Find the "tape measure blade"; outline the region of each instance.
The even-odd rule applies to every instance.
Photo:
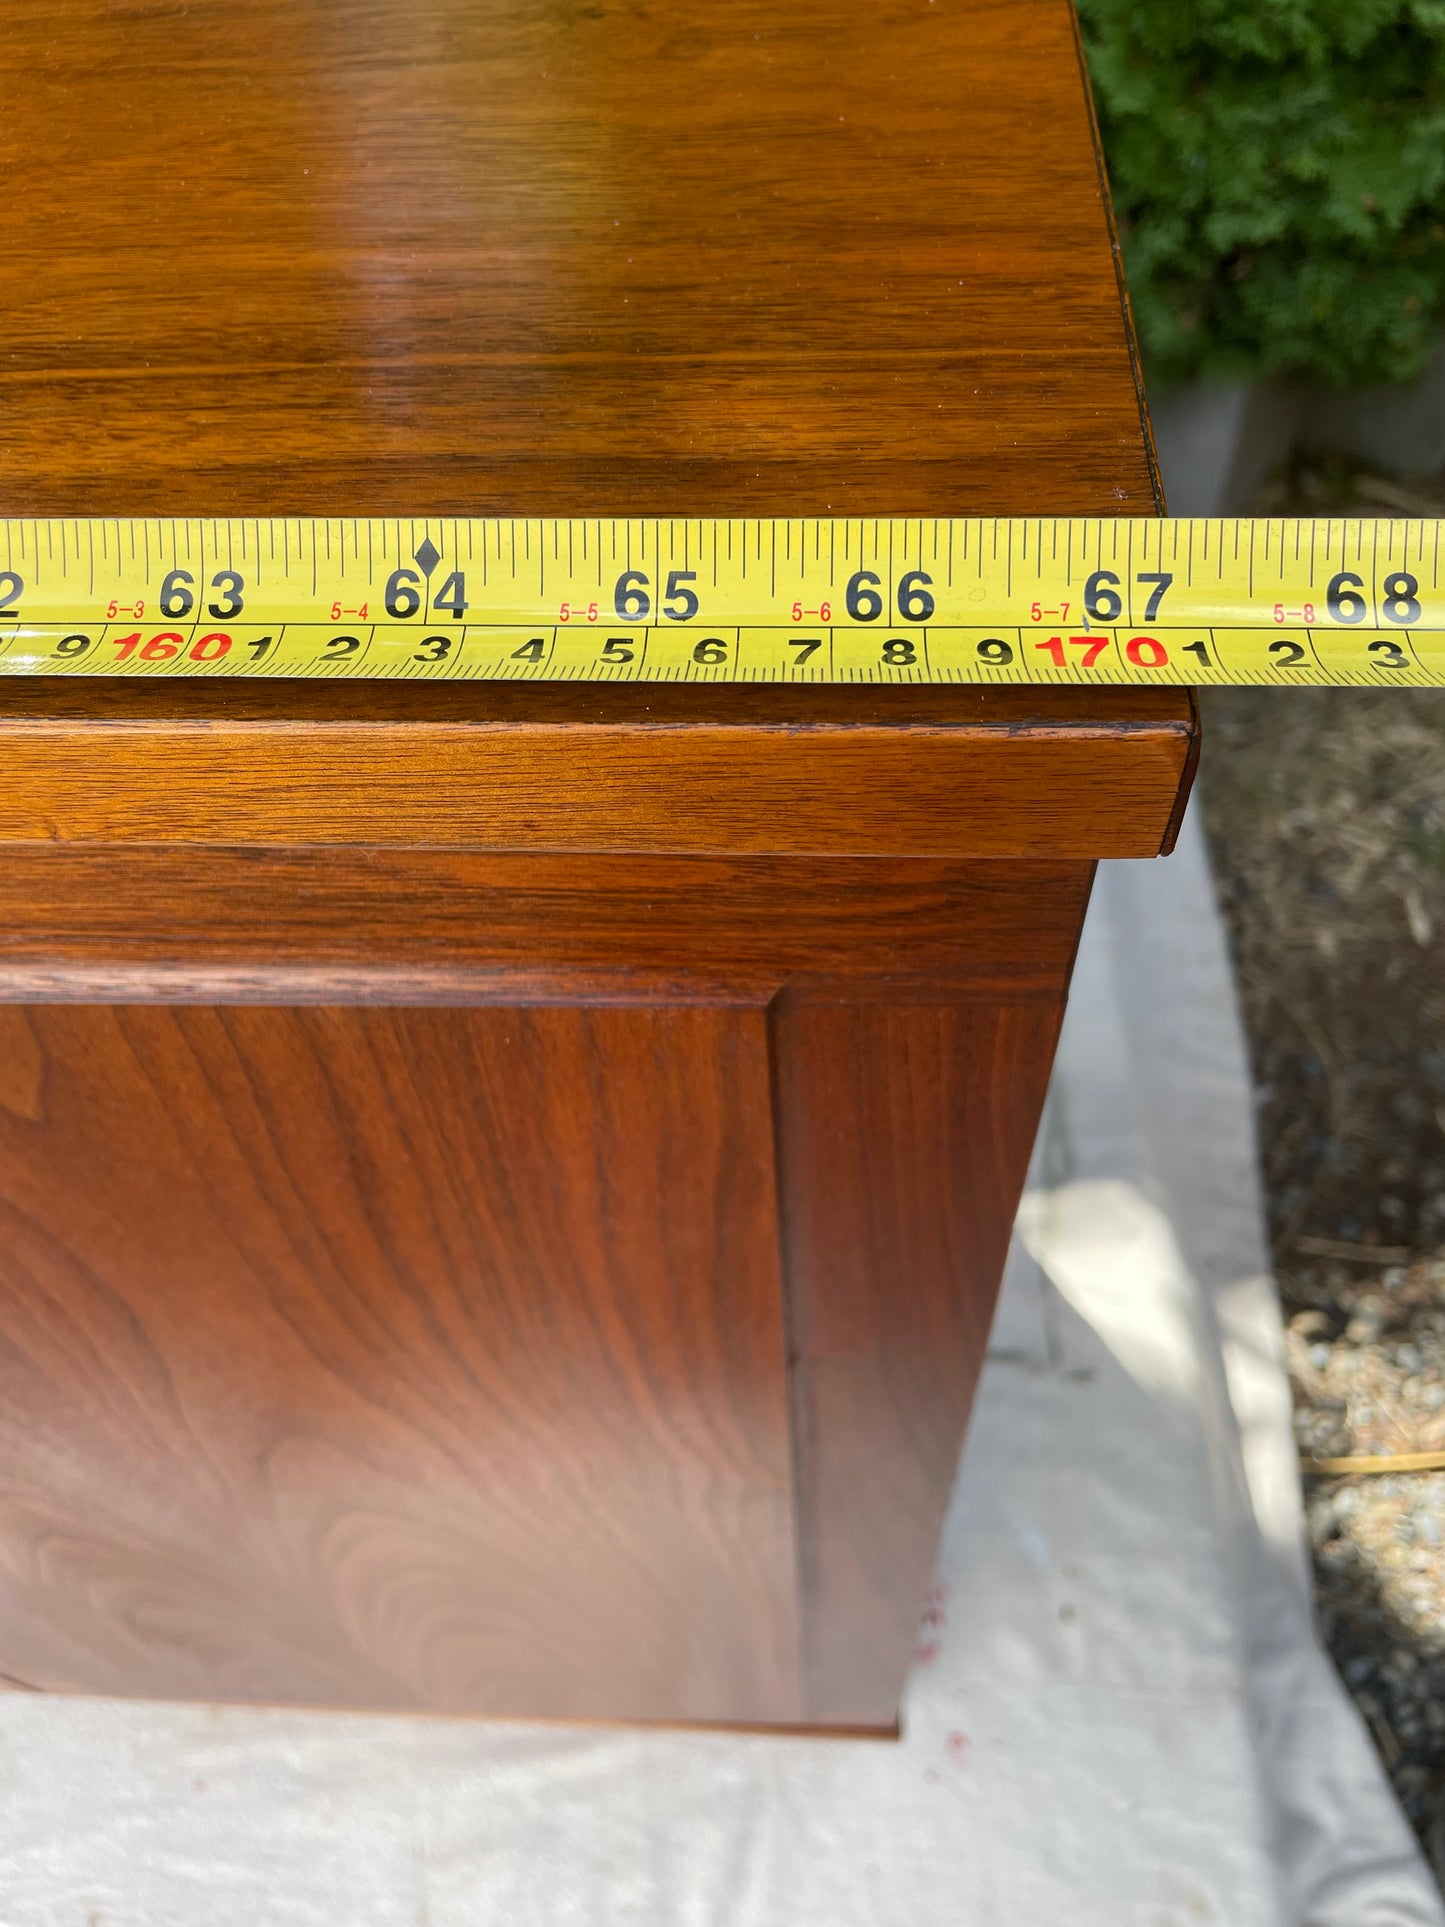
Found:
[[[1445,684],[1445,605],[1438,522],[1334,519],[914,518],[181,518],[9,520],[0,579],[0,674],[445,679],[1116,686],[1236,683],[1371,686]]]

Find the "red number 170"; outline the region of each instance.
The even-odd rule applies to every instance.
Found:
[[[1048,653],[1057,667],[1066,668],[1065,643],[1082,648],[1081,666],[1086,669],[1091,668],[1103,651],[1109,647],[1112,639],[1107,636],[1092,635],[1088,636],[1053,637],[1035,643],[1035,647]],[[1166,647],[1154,637],[1134,636],[1124,644],[1124,653],[1128,661],[1137,667],[1160,668],[1167,666],[1169,659]]]
[[[1035,647],[1050,654],[1057,667],[1066,667],[1065,643],[1083,648],[1082,665],[1086,669],[1091,667],[1102,652],[1110,646],[1112,638],[1106,635],[1087,635],[1064,638],[1056,636],[1035,643]]]

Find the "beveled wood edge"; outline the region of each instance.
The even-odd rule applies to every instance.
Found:
[[[11,963],[0,953],[0,1005],[59,1003],[119,1005],[453,1007],[500,1005],[623,1006],[679,1002],[713,1007],[763,1009],[780,1004],[846,1004],[892,1002],[905,1004],[1054,1002],[1063,998],[1064,976],[1059,970],[971,971],[965,966],[947,975],[891,975],[861,970],[854,976],[734,970],[728,974],[591,971],[569,965],[550,971],[534,965],[488,967],[255,963],[228,965],[151,962],[107,965]]]
[[[841,728],[695,721],[659,728],[551,722],[531,725],[262,727],[221,720],[210,727],[95,724],[91,719],[0,720],[0,842],[131,843],[394,847],[633,853],[1049,858],[1157,855],[1168,839],[1198,732],[1193,704],[1186,697],[1156,719],[1074,726],[853,723]]]

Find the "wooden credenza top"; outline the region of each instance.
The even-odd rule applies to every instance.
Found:
[[[871,514],[1150,513],[1157,497],[1069,0],[762,0],[640,8],[613,0],[191,0],[189,5],[57,0],[6,11],[12,88],[0,126],[7,181],[0,282],[3,514]],[[0,688],[0,841],[420,845],[536,850],[1039,857],[1153,854],[1169,843],[1193,751],[1193,707],[1181,692],[657,690],[200,684],[129,687],[86,682]]]
[[[203,0],[150,6],[62,0],[6,10],[10,88],[0,131],[7,195],[1,263],[4,513],[1147,513],[1157,506],[1068,0],[707,0],[653,7],[549,0]]]

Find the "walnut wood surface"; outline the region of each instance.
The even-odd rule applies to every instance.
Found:
[[[742,1721],[891,1731],[915,1617],[957,1455],[1088,888],[1090,864],[491,855],[462,852],[12,845],[0,870],[0,995],[0,1032],[0,1672],[39,1689],[389,1707]]]
[[[784,995],[773,1014],[785,1263],[788,1278],[804,1625],[804,1699],[814,1716],[843,1724],[884,1725],[893,1716],[951,1487],[1060,1020],[1059,1001],[923,1003],[900,986],[887,994]]]
[[[7,513],[1126,513],[1152,510],[1155,496],[1068,0],[736,0],[724,7],[683,0],[649,13],[615,0],[191,0],[188,6],[9,0],[3,12],[11,86],[0,128],[6,198],[0,266]]]
[[[266,849],[11,844],[0,862],[0,1000],[223,1002],[711,1002],[761,1004],[788,984],[864,979],[970,997],[1056,996],[1069,968],[1092,873],[1091,864],[675,857],[598,861],[590,856],[383,849]]]
[[[424,691],[427,699],[368,714],[367,691],[190,684],[182,692],[50,683],[0,687],[0,840],[463,846],[505,849],[1077,857],[1154,855],[1169,844],[1196,734],[1192,702],[1180,691],[1125,692],[1118,714],[1102,718],[1087,692],[927,690],[721,690],[691,703],[692,690],[594,689],[581,698],[570,686]]]
[[[891,1728],[1096,855],[1167,847],[1196,750],[1192,706],[1176,693],[75,684],[0,687],[0,1672],[19,1686],[328,1704]],[[611,0],[191,0],[186,6],[8,0],[0,366],[7,514],[1149,513],[1159,506],[1068,0],[815,0],[641,9]]]
[[[0,1524],[0,1669],[24,1684],[115,1693],[508,1712],[792,1721],[799,1716],[792,1514],[765,1025],[760,1011],[116,1009],[57,1006],[0,1011]]]

